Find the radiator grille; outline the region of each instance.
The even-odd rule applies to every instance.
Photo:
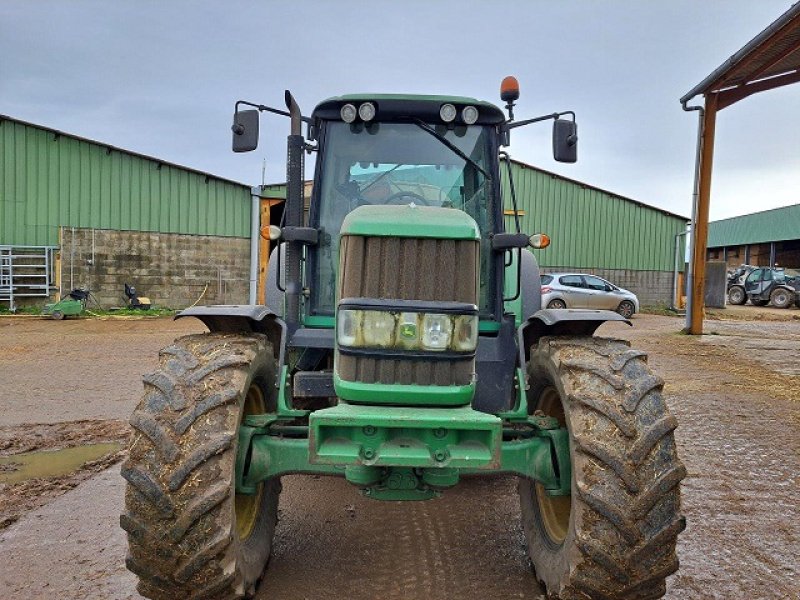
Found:
[[[479,242],[472,240],[457,240],[385,237],[343,236],[341,241],[338,297],[430,301],[452,301],[478,305],[478,285]],[[474,358],[453,360],[404,359],[367,357],[341,354],[338,358],[337,370],[341,379],[366,383],[432,385],[468,385],[472,380],[474,369]]]

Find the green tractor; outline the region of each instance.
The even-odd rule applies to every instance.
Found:
[[[513,128],[552,118],[555,160],[574,162],[577,156],[575,115],[571,111],[515,122],[516,80],[507,77],[500,89],[508,114],[493,104],[459,96],[355,95],[326,99],[306,118],[288,91],[284,110],[238,101],[233,125],[234,151],[256,148],[260,111],[289,116],[287,197],[282,223],[269,233],[277,244],[270,261],[266,305],[193,307],[177,316],[200,318],[210,332],[180,338],[160,352],[160,368],[144,377],[145,394],[131,419],[134,432],[122,475],[128,482],[121,524],[129,536],[128,568],[139,576],[139,593],[153,599],[250,597],[269,563],[283,476],[298,474],[339,475],[375,500],[429,500],[471,475],[510,474],[518,476],[523,525],[536,575],[553,598],[653,599],[665,594],[665,578],[677,570],[676,538],[686,525],[681,513],[679,484],[687,472],[678,458],[673,432],[677,425],[662,397],[663,381],[649,370],[644,354],[623,341],[592,336],[604,321],[630,322],[610,310],[541,310],[538,265],[528,246],[545,247],[547,236],[504,231],[500,176]],[[310,212],[305,223],[303,189],[304,154],[317,153]],[[507,202],[516,207],[512,180]]]

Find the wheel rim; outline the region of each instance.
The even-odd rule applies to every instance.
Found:
[[[537,481],[534,486],[535,492],[535,498],[544,531],[549,541],[556,546],[561,545],[566,538],[569,527],[571,508],[571,496],[551,496],[547,495],[545,488]],[[566,422],[563,407],[557,390],[552,386],[545,389],[540,398],[537,408],[547,415],[557,419],[561,427],[566,427]]]
[[[775,304],[780,305],[787,303],[788,296],[786,294],[782,293],[777,293],[774,302]]]
[[[564,302],[560,300],[554,300],[549,303],[548,308],[558,309],[562,309],[566,307],[566,306]]]
[[[237,533],[240,540],[246,540],[252,533],[258,518],[260,505],[262,500],[264,485],[262,481],[258,486],[255,494],[244,494],[236,493],[234,500]],[[242,423],[246,415],[257,414],[262,414],[266,412],[263,392],[257,384],[253,383],[248,390],[241,416]]]
[[[619,311],[624,317],[628,318],[632,316],[633,312],[633,305],[627,302],[620,303]]]

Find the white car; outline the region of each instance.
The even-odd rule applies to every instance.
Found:
[[[551,309],[580,308],[613,310],[628,318],[640,310],[638,298],[634,293],[619,287],[597,276],[578,273],[550,273],[541,275],[542,307]]]

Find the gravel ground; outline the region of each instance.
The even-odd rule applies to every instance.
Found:
[[[599,334],[630,338],[634,346],[649,352],[652,367],[667,380],[665,391],[671,409],[681,424],[676,433],[681,455],[690,473],[683,486],[687,529],[679,541],[680,572],[669,580],[668,599],[799,599],[800,495],[798,488],[800,429],[799,321],[707,321],[706,336],[694,338],[677,334],[681,320],[641,314],[632,328],[610,323]],[[467,480],[442,498],[425,503],[380,503],[362,498],[356,490],[341,480],[298,476],[285,478],[273,558],[257,598],[347,598],[538,598],[542,596],[526,557],[513,478]],[[87,432],[87,424],[65,424],[54,431],[21,424],[128,417],[141,391],[139,375],[154,366],[158,348],[176,336],[200,329],[190,321],[44,321],[0,319],[0,371],[12,374],[0,396],[0,454],[35,448],[64,446],[66,431]],[[117,520],[124,490],[116,466],[95,475],[76,473],[81,480],[64,493],[62,480],[53,481],[49,503],[22,514],[18,521],[0,532],[0,598],[137,599],[134,577],[124,570],[125,541]],[[97,430],[110,435],[119,424],[97,424]],[[0,501],[10,490],[0,487]]]

